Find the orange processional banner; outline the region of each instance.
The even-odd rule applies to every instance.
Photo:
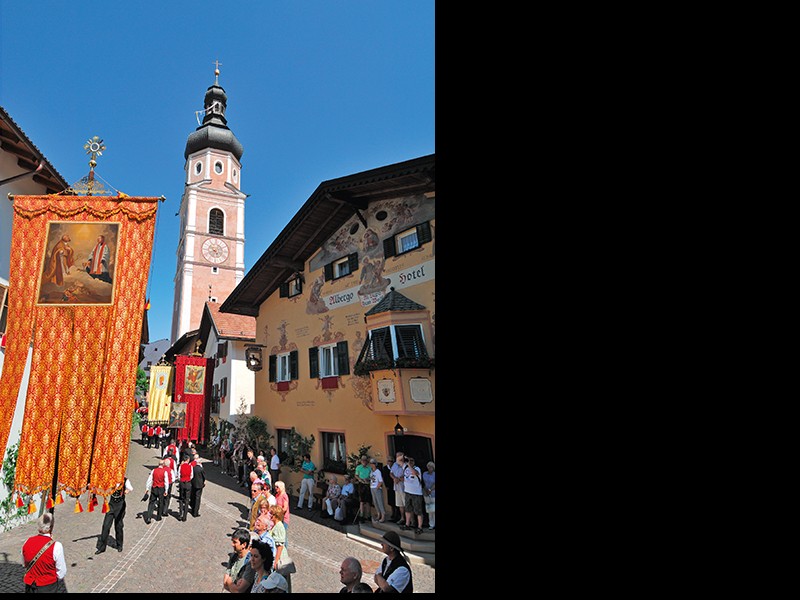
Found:
[[[34,344],[13,490],[18,494],[32,495],[51,488],[56,475],[57,489],[75,497],[85,492],[106,496],[123,486],[126,472],[144,304],[159,198],[119,196],[15,196],[10,265],[6,354],[0,387],[0,449],[6,446],[29,349]]]

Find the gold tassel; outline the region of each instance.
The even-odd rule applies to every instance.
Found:
[[[78,498],[76,498],[76,502],[75,506],[74,513],[79,513],[83,512],[83,508]]]
[[[60,504],[64,502],[63,497],[61,492],[58,492],[55,499],[55,504]]]
[[[22,499],[20,494],[17,494],[16,505],[18,508],[22,508],[24,505],[24,503]]]
[[[109,506],[108,499],[106,498],[104,498],[104,502],[102,510],[102,514],[103,512],[104,514],[108,512],[110,508]]]
[[[34,502],[31,502],[28,507],[28,514],[32,514],[36,512],[36,510],[37,510]]]

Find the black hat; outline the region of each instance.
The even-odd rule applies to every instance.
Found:
[[[403,551],[401,545],[400,537],[398,533],[394,531],[387,531],[382,538],[385,543],[401,552]]]

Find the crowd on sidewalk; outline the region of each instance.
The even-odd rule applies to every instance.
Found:
[[[280,480],[280,460],[274,447],[269,449],[269,460],[241,441],[219,440],[212,446],[213,464],[244,488],[249,497],[247,528],[240,527],[230,537],[232,551],[222,578],[223,591],[235,593],[254,592],[291,593],[291,574],[297,571],[289,552],[291,502],[284,482]],[[320,506],[322,516],[342,521],[355,514],[353,521],[394,521],[403,529],[421,533],[426,519],[430,530],[435,528],[435,465],[430,461],[424,474],[415,466],[413,458],[399,452],[380,469],[376,459],[362,455],[353,477],[346,473],[343,486],[331,475]],[[205,470],[194,443],[168,439],[164,436],[143,435],[142,446],[161,448],[161,457],[147,479],[143,500],[148,502],[143,518],[147,525],[168,515],[171,498],[178,497],[178,521],[186,521],[188,515],[199,518],[203,491],[206,481]],[[381,540],[381,550],[386,555],[371,584],[362,581],[362,566],[355,557],[345,557],[340,569],[341,592],[413,592],[412,570],[396,531],[387,531]],[[66,574],[63,546],[52,539],[52,515],[45,513],[38,524],[39,533],[27,540],[23,548],[26,592],[54,591]],[[116,534],[112,546],[122,553],[127,494],[134,489],[126,478],[124,486],[111,496],[95,554],[106,552],[112,525]],[[302,456],[300,489],[295,511],[314,510],[316,466],[307,452]]]
[[[295,572],[294,563],[288,555],[291,508],[284,481],[279,480],[281,466],[277,450],[271,446],[269,461],[240,440],[216,438],[211,445],[215,465],[250,491],[249,529],[238,529],[231,538],[232,551],[223,580],[224,590],[235,593],[253,591],[291,592],[291,573]],[[414,459],[399,451],[384,468],[379,468],[376,459],[361,455],[354,477],[344,474],[344,484],[340,486],[335,476],[331,475],[326,480],[327,488],[320,504],[321,516],[344,521],[349,513],[355,516],[354,520],[384,522],[389,518],[395,521],[401,528],[421,533],[425,516],[430,530],[435,529],[435,465],[430,461],[424,474],[414,464]],[[381,550],[387,555],[374,577],[375,589],[362,580],[362,567],[355,557],[347,557],[340,567],[341,592],[413,591],[411,567],[403,551],[400,536],[394,531],[387,531],[381,541]],[[306,452],[300,464],[302,475],[295,511],[314,511],[317,467]],[[384,489],[391,513],[387,516]]]

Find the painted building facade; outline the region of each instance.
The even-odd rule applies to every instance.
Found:
[[[256,317],[256,342],[260,347],[264,368],[256,373],[254,414],[266,420],[275,445],[284,452],[291,428],[304,437],[313,436],[312,461],[327,472],[343,474],[347,456],[369,446],[368,454],[382,463],[398,449],[413,455],[421,469],[435,455],[435,154],[322,183],[219,309]],[[301,474],[284,471],[281,477],[297,491]]]

